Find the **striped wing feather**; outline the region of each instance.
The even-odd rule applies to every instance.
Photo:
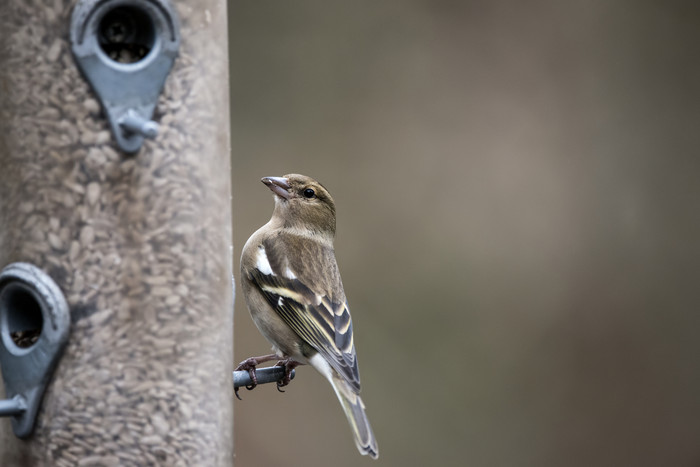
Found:
[[[305,341],[320,353],[329,363],[356,391],[360,390],[359,373],[353,339],[353,327],[346,300],[340,303],[331,299],[329,295],[312,290],[303,280],[304,276],[295,267],[294,278],[283,277],[281,263],[274,255],[274,250],[265,247],[265,252],[271,266],[272,274],[266,274],[256,268],[251,273],[251,280],[261,291],[270,305],[289,326]],[[332,264],[336,268],[335,275],[339,278],[334,259]],[[342,283],[337,285],[342,295]]]

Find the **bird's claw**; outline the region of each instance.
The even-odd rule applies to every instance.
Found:
[[[235,369],[235,371],[247,371],[250,377],[252,384],[244,386],[248,390],[253,390],[257,385],[256,367],[258,363],[257,358],[251,357],[241,362]],[[242,400],[238,392],[238,388],[234,388],[234,392],[236,397],[240,400]]]
[[[278,392],[285,392],[281,388],[288,385],[291,380],[291,373],[300,363],[295,361],[291,358],[287,358],[287,359],[279,361],[275,366],[279,366],[284,367],[285,371],[284,376],[276,383]]]
[[[258,384],[256,369],[257,365],[272,360],[280,358],[275,354],[271,354],[259,357],[251,357],[241,362],[235,369],[235,371],[247,371],[251,380],[252,384],[245,386],[247,390],[253,390]],[[301,364],[291,358],[287,358],[277,362],[276,366],[280,366],[284,368],[284,375],[277,383],[277,387],[278,391],[283,392],[280,388],[288,385],[291,380],[291,374],[294,368]],[[234,386],[234,392],[236,397],[241,400],[238,392],[238,388]]]

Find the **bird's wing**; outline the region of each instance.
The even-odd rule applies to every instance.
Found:
[[[354,390],[360,391],[360,381],[350,315],[332,248],[308,239],[278,239],[274,241],[264,240],[258,247],[255,267],[247,272],[250,278],[261,291],[270,305],[287,324],[305,341],[320,353]],[[302,262],[303,257],[313,257],[314,261]],[[299,255],[300,248],[305,250],[306,255]]]

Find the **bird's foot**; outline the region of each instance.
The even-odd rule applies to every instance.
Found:
[[[302,364],[302,363],[296,361],[291,358],[287,358],[278,362],[275,366],[279,366],[284,367],[285,371],[284,377],[277,382],[277,388],[279,392],[285,392],[280,388],[288,385],[291,380],[291,373],[294,369],[296,367]]]
[[[257,385],[256,366],[262,363],[278,358],[277,354],[272,354],[259,357],[251,357],[241,362],[235,369],[235,371],[248,371],[252,384],[245,386],[247,390],[253,390]],[[240,400],[242,400],[238,393],[238,388],[234,388],[234,392],[236,397]]]

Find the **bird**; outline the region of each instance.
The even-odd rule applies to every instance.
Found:
[[[334,201],[327,189],[313,178],[298,174],[289,174],[281,177],[264,177],[260,180],[274,193],[274,209],[270,220],[250,236],[243,248],[241,259],[241,289],[252,318],[259,331],[272,344],[274,353],[260,357],[251,357],[240,363],[236,369],[248,371],[253,382],[247,389],[256,387],[255,366],[263,362],[280,359],[277,365],[285,367],[285,375],[277,384],[278,390],[289,383],[291,370],[299,365],[309,364],[328,380],[333,388],[351,427],[355,443],[360,453],[376,459],[378,455],[377,442],[365,411],[365,405],[360,396],[360,380],[351,318],[334,251],[334,241],[336,229],[336,210]]]

